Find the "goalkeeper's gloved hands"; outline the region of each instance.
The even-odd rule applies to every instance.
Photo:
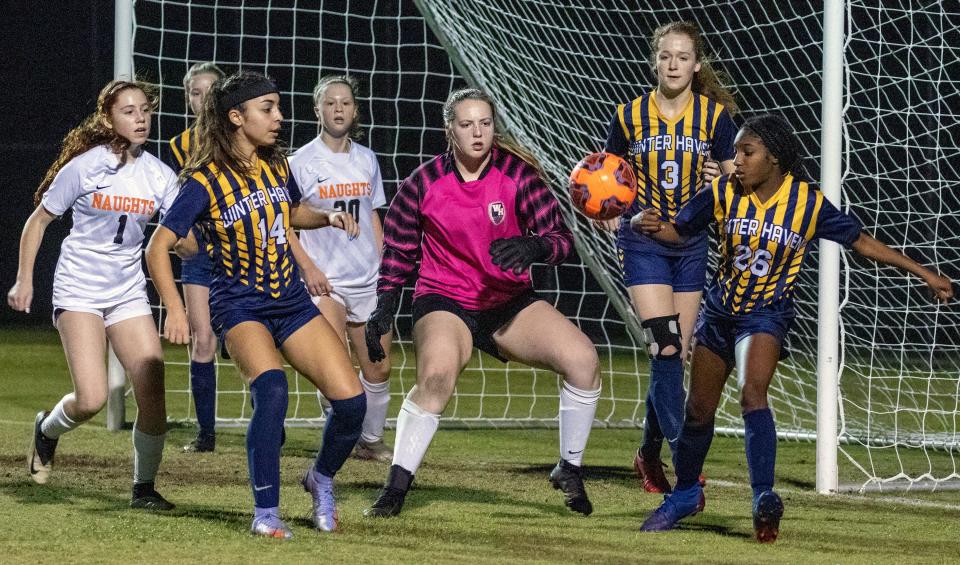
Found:
[[[504,271],[512,270],[515,275],[519,275],[528,269],[532,263],[543,261],[549,254],[550,250],[548,245],[542,237],[536,236],[518,236],[509,238],[503,238],[495,240],[490,245],[489,250],[493,263],[497,265]]]
[[[376,363],[381,361],[387,356],[380,342],[381,337],[390,331],[399,306],[400,290],[396,289],[379,294],[377,300],[377,306],[368,319],[365,328],[365,339],[368,357],[372,363]]]

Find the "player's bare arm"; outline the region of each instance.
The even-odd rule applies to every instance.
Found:
[[[953,283],[949,278],[938,274],[896,250],[891,248],[867,233],[861,233],[859,237],[853,244],[852,248],[860,254],[877,262],[897,267],[913,274],[924,280],[932,293],[935,300],[946,304],[954,295]]]
[[[187,344],[189,339],[189,326],[184,305],[175,284],[169,253],[173,249],[179,238],[172,230],[163,226],[159,226],[154,233],[146,249],[146,261],[149,273],[164,305],[167,309],[167,316],[164,324],[163,335],[171,344]]]
[[[23,229],[20,242],[18,270],[16,281],[8,293],[8,305],[15,310],[29,313],[33,295],[33,273],[35,260],[44,234],[47,227],[56,217],[42,206],[38,206],[28,219]]]

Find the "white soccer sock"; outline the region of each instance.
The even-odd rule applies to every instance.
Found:
[[[408,396],[403,403],[397,421],[397,431],[394,449],[393,464],[401,466],[412,474],[415,474],[438,427],[440,415],[428,412],[416,405]]]
[[[153,435],[142,432],[135,425],[133,431],[134,463],[134,484],[154,482],[161,460],[166,434]]]
[[[363,421],[360,440],[369,443],[378,441],[383,438],[384,425],[390,399],[389,380],[382,383],[372,383],[366,380],[361,372],[359,378],[366,395],[366,413]]]
[[[576,466],[581,466],[583,454],[590,434],[600,393],[600,389],[589,391],[576,388],[564,381],[560,393],[559,424],[560,446],[561,458]]]
[[[73,399],[73,393],[64,396],[41,423],[41,433],[49,439],[56,439],[65,433],[79,426],[83,422],[76,422],[67,416],[64,411],[64,406],[67,401]]]

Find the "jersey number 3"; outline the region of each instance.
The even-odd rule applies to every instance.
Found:
[[[276,216],[268,235],[266,228],[266,219],[260,219],[258,226],[261,242],[260,246],[262,250],[268,248],[269,239],[275,239],[275,243],[281,245],[286,243],[285,228],[284,229],[283,213]]]

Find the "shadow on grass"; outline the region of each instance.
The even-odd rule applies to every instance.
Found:
[[[42,485],[35,484],[28,477],[11,481],[3,480],[0,484],[1,491],[22,505],[41,505],[70,504],[81,501],[96,504],[96,508],[84,510],[100,513],[104,511],[129,509],[129,492],[109,491],[52,484]]]
[[[419,485],[415,482],[405,499],[403,510],[404,514],[437,504],[451,503],[456,504],[471,503],[495,506],[521,506],[533,509],[541,513],[556,515],[565,515],[571,512],[564,507],[562,496],[558,492],[556,504],[539,503],[522,500],[514,496],[492,490],[471,488],[460,485],[439,485],[435,484]],[[347,483],[351,488],[370,492],[369,503],[373,503],[384,484],[365,481]],[[544,492],[555,492],[549,486],[545,486]]]
[[[585,465],[583,469],[585,481],[601,481],[625,484],[630,485],[636,483],[636,476],[632,468],[628,468],[620,466]],[[504,466],[504,470],[521,475],[539,475],[544,477],[548,476],[555,466],[555,464],[538,464],[534,465],[518,465]]]

